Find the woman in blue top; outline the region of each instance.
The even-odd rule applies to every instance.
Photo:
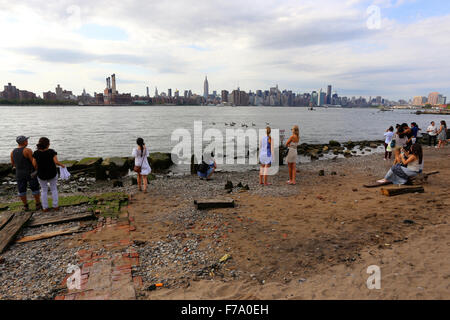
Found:
[[[197,173],[201,180],[205,179],[209,180],[211,176],[214,172],[217,167],[216,163],[214,159],[214,154],[212,151],[210,157],[205,155],[203,158],[202,164],[199,165]]]
[[[266,133],[267,135],[262,138],[260,145],[260,156],[259,154],[260,168],[259,181],[260,185],[272,185],[267,181],[268,175],[268,171],[271,165],[272,161],[273,149],[272,140],[270,135],[271,131],[271,127],[266,127]]]

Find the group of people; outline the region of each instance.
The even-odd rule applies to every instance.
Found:
[[[36,210],[42,210],[47,213],[50,210],[48,200],[48,193],[49,187],[52,194],[52,210],[59,210],[58,201],[58,192],[57,187],[58,173],[57,166],[65,168],[64,164],[59,162],[56,151],[50,148],[50,140],[45,137],[40,138],[34,152],[28,147],[28,143],[29,137],[20,136],[15,139],[18,145],[10,154],[12,166],[16,168],[16,178],[19,197],[23,203],[25,212],[29,210],[27,198],[27,188],[30,188],[35,199],[36,205]]]
[[[45,137],[40,138],[34,153],[28,146],[29,137],[19,136],[16,140],[18,146],[11,153],[11,163],[16,169],[16,175],[18,194],[24,205],[24,210],[29,210],[26,194],[29,186],[35,199],[37,210],[49,211],[48,194],[49,188],[52,194],[52,210],[58,210],[58,192],[57,188],[58,172],[57,167],[66,168],[58,159],[56,151],[50,148],[50,140]],[[384,179],[377,181],[381,183],[391,182],[395,184],[405,184],[409,178],[423,171],[423,153],[421,144],[416,142],[420,129],[414,121],[410,126],[406,123],[396,125],[395,132],[392,126],[385,131],[385,151],[384,160],[390,160],[394,153],[394,163]],[[135,141],[137,145],[132,151],[132,155],[135,159],[134,170],[137,174],[138,189],[147,193],[148,183],[148,175],[152,172],[148,161],[149,151],[141,137]],[[266,186],[271,185],[268,181],[269,171],[273,161],[274,151],[270,127],[266,127],[266,134],[261,140],[259,148],[259,160],[260,164],[259,183]],[[286,183],[290,185],[296,185],[297,147],[300,141],[299,128],[296,124],[292,129],[292,134],[286,142],[287,153],[286,158],[289,174],[289,179]],[[434,143],[435,148],[442,148],[447,142],[447,127],[446,122],[442,120],[438,129],[433,121],[427,129],[429,147]],[[209,158],[204,159],[198,167],[197,173],[200,178],[208,180],[217,168],[213,152]],[[436,137],[439,142],[436,147]]]
[[[394,163],[384,178],[378,181],[378,183],[406,184],[410,179],[422,172],[424,163],[422,146],[417,140],[418,134],[421,130],[415,121],[409,127],[407,123],[397,124],[395,132],[393,127],[388,128],[384,134],[385,140],[385,151],[384,160],[388,160],[392,158],[392,154],[394,154]],[[428,145],[431,147],[432,140],[437,148],[442,148],[445,144],[447,140],[447,129],[446,123],[443,119],[438,130],[433,120],[427,129],[428,137]],[[436,135],[439,141],[438,147],[436,145]]]
[[[260,164],[259,183],[266,186],[271,185],[268,181],[268,171],[271,166],[274,152],[271,135],[271,128],[266,126],[266,135],[261,140],[260,145],[260,149],[259,160]],[[288,165],[289,179],[286,183],[290,185],[296,185],[296,175],[297,153],[298,155],[297,147],[300,140],[299,129],[300,128],[296,125],[291,128],[292,134],[289,138],[286,143],[286,147],[288,150],[286,157],[286,161]]]

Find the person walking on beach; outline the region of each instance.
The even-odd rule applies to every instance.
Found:
[[[384,144],[385,148],[385,155],[384,159],[385,161],[392,158],[392,149],[390,145],[392,140],[393,140],[394,134],[394,128],[391,126],[384,134],[385,140]]]
[[[52,194],[52,207],[55,211],[59,210],[57,183],[58,178],[57,165],[63,168],[66,167],[58,161],[57,154],[55,150],[49,148],[50,146],[50,140],[45,137],[41,137],[37,145],[37,150],[33,154],[33,165],[37,170],[37,177],[42,190],[41,196],[41,200],[44,212],[49,212],[48,195],[49,184],[50,186],[50,190]]]
[[[42,209],[42,205],[40,201],[40,192],[39,183],[36,177],[31,177],[31,173],[33,172],[33,164],[32,166],[33,156],[32,158],[33,153],[31,149],[27,148],[28,142],[29,137],[19,136],[16,140],[18,147],[13,150],[10,155],[12,167],[16,169],[16,177],[18,192],[19,197],[23,203],[25,212],[29,210],[29,207],[27,199],[27,187],[29,186],[31,190],[35,200],[36,206],[36,210]]]
[[[436,148],[437,142],[437,129],[433,120],[430,125],[427,129],[428,137],[428,146],[431,147],[431,144],[433,140],[433,146],[435,146]]]
[[[268,171],[270,167],[272,162],[273,148],[272,140],[270,134],[272,129],[268,126],[266,129],[266,135],[261,139],[260,146],[260,156],[259,154],[260,168],[259,181],[260,185],[266,185],[264,186],[272,185],[268,181]]]
[[[288,153],[286,159],[287,164],[288,162],[289,177],[289,181],[288,179],[287,184],[295,185],[296,183],[296,174],[297,152],[298,154],[297,147],[300,139],[299,134],[299,129],[298,125],[295,125],[292,129],[292,133],[291,137],[287,140],[286,146],[288,149]]]
[[[440,128],[437,133],[438,135],[438,144],[437,148],[440,149],[444,147],[444,146],[447,142],[447,128],[446,121],[442,120],[440,123],[441,123]]]
[[[417,123],[413,122],[411,124],[411,129],[412,135],[411,140],[412,144],[415,144],[417,140],[417,136],[418,136],[420,130],[422,130],[418,127]]]
[[[135,165],[134,170],[138,175],[137,181],[138,183],[138,187],[139,191],[144,191],[146,194],[148,183],[147,177],[151,172],[151,168],[148,162],[149,151],[145,145],[144,141],[141,137],[136,140],[137,147],[133,148],[132,155],[135,159]]]

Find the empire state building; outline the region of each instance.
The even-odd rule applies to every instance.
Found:
[[[206,75],[204,83],[204,98],[207,99],[209,95],[209,85],[208,80]]]

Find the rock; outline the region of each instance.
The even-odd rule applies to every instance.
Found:
[[[324,146],[322,150],[324,152],[328,152],[329,151],[329,147],[328,146]]]
[[[138,183],[137,182],[137,178],[135,177],[131,177],[131,184],[133,185],[137,185]]]
[[[325,171],[324,170],[320,170],[319,172],[319,176],[324,176],[325,175]]]
[[[102,162],[102,158],[98,157],[91,157],[87,158],[84,158],[78,162],[77,162],[71,166],[74,170],[90,168],[91,167],[95,167],[96,165],[100,165]]]
[[[123,182],[119,180],[114,180],[113,182],[113,186],[114,188],[119,187],[123,187]]]
[[[240,181],[237,186],[238,188],[242,188],[243,186],[243,185]]]
[[[403,223],[412,225],[412,224],[416,223],[412,220],[404,220]]]
[[[352,151],[347,150],[345,151],[344,152],[344,157],[352,157],[353,156],[351,152]]]
[[[314,155],[310,155],[311,161],[316,160],[320,159],[319,158],[318,156]]]
[[[158,152],[154,153],[151,153],[148,159],[152,170],[159,171],[165,170],[170,168],[171,164],[172,166],[173,164],[170,153],[165,153]]]
[[[348,141],[346,145],[347,148],[349,149],[353,149],[356,145],[354,142],[350,141]]]
[[[8,164],[0,164],[0,179],[1,179],[9,175],[13,170],[12,165]]]
[[[72,168],[73,170],[73,167],[79,162],[75,160],[65,160],[60,162],[65,165],[68,170],[71,171]]]
[[[128,172],[130,163],[129,162],[129,158],[125,157],[119,158],[121,157],[115,157],[111,158],[106,158],[106,159],[102,161],[101,166],[105,169],[107,176],[111,179],[117,179],[121,177],[126,175]],[[133,161],[133,168],[134,166],[134,159]]]
[[[333,172],[332,170],[331,175],[337,175],[337,174],[334,170]]]
[[[333,140],[330,140],[329,143],[330,146],[333,147],[339,147],[342,145],[338,142]]]
[[[233,188],[233,183],[231,181],[227,181],[226,185],[225,186],[225,190],[232,190]]]
[[[147,177],[147,181],[149,182],[155,180],[156,178],[156,176],[154,174],[150,173]]]
[[[378,147],[379,146],[375,143],[371,143],[369,144],[370,148],[374,148],[374,149]]]

